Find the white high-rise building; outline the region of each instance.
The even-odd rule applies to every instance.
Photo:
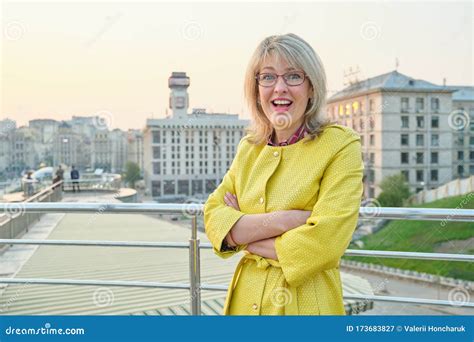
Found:
[[[148,119],[144,134],[144,173],[146,185],[154,199],[167,202],[177,200],[183,200],[189,197],[205,199],[221,181],[232,161],[239,141],[244,135],[244,128],[250,123],[246,120],[239,120],[238,115],[206,113],[205,109],[196,109],[188,114],[188,96],[187,89],[190,84],[189,79],[184,72],[173,72],[169,80],[171,117],[162,119]]]
[[[458,129],[454,129],[453,142],[454,149],[453,174],[455,178],[463,178],[474,174],[474,86],[448,86],[448,88],[454,90],[452,98],[451,126]]]
[[[365,197],[377,197],[380,193],[379,185],[384,178],[401,172],[407,180],[413,192],[435,188],[453,179],[453,164],[455,157],[454,137],[457,133],[448,122],[453,109],[453,88],[436,85],[423,80],[418,80],[394,71],[352,84],[328,99],[326,108],[328,116],[337,122],[351,127],[361,135],[363,155],[365,163]]]

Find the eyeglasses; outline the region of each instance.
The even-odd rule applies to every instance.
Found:
[[[304,72],[300,71],[291,71],[281,75],[274,73],[259,73],[255,76],[257,83],[261,86],[266,87],[270,87],[274,86],[277,82],[278,77],[282,77],[284,81],[287,86],[297,86],[302,84],[305,80],[307,76]]]

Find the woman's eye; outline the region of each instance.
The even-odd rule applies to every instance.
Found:
[[[290,73],[292,74],[287,74],[287,79],[290,80],[300,80],[302,76],[298,73]]]
[[[261,79],[266,81],[270,81],[275,79],[275,76],[271,74],[265,74],[261,76]]]

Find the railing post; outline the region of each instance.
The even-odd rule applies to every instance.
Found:
[[[197,235],[197,217],[193,215],[192,220],[192,233],[191,238],[189,241],[189,256],[190,278],[191,311],[192,315],[201,315],[201,300],[200,273],[200,241]]]

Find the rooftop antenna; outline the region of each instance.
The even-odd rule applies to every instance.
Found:
[[[398,57],[396,57],[395,62],[395,71],[398,71],[399,64],[399,60]]]
[[[344,83],[343,81],[344,86],[349,86],[354,84],[359,83],[359,81],[360,69],[358,65],[353,69],[354,68],[350,67],[346,70],[345,69],[343,73]]]

